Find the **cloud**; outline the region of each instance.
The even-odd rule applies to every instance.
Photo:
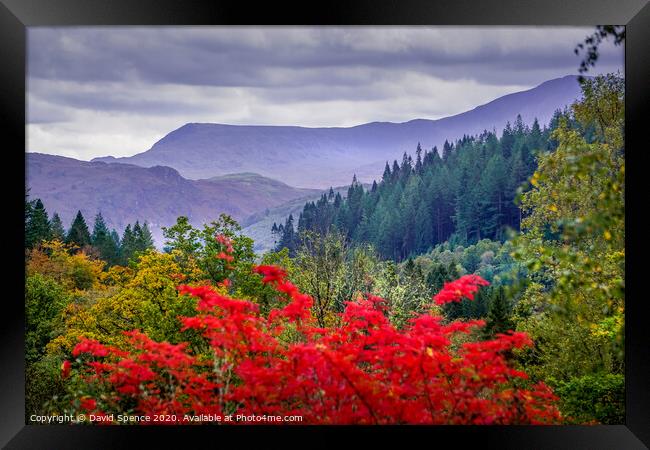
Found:
[[[371,121],[405,121],[417,118],[437,118],[465,111],[507,93],[529,88],[549,79],[577,72],[579,58],[573,54],[574,46],[592,32],[592,28],[542,27],[414,27],[92,27],[28,28],[28,150],[67,155],[85,159],[107,154],[128,155],[143,151],[168,132],[188,122],[214,122],[238,124],[285,124],[308,126],[348,126]],[[605,44],[597,67],[600,72],[623,68],[623,48]]]

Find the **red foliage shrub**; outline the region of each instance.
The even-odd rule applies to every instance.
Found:
[[[256,304],[222,295],[206,286],[180,286],[179,291],[198,297],[197,316],[182,318],[184,329],[198,330],[206,339],[213,353],[212,360],[191,355],[185,344],[157,343],[138,331],[128,332],[130,345],[128,349],[115,349],[90,340],[81,341],[74,350],[74,355],[86,355],[80,365],[81,375],[96,395],[92,402],[85,398],[80,407],[101,414],[128,411],[138,414],[169,414],[182,424],[184,415],[301,415],[305,424],[546,424],[560,422],[560,416],[555,404],[556,398],[545,384],[537,384],[528,389],[517,387],[516,380],[526,379],[526,374],[511,367],[506,357],[510,350],[533,344],[525,333],[498,335],[494,340],[460,343],[455,338],[483,325],[482,321],[456,322],[444,325],[439,317],[425,314],[413,319],[405,329],[397,329],[387,320],[385,301],[375,296],[347,303],[340,327],[318,328],[311,315],[312,299],[287,280],[284,270],[271,266],[259,266],[254,269],[287,300],[286,305],[264,317]],[[470,298],[485,281],[475,276],[466,276],[445,286],[435,299],[438,304],[465,297]]]
[[[436,304],[441,305],[452,302],[460,302],[463,298],[474,299],[474,295],[478,290],[480,286],[486,286],[490,284],[480,276],[471,274],[472,275],[465,275],[454,281],[445,283],[442,290],[437,294],[433,298]]]

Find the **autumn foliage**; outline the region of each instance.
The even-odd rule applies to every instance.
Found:
[[[99,416],[113,413],[166,414],[180,424],[184,415],[301,415],[306,424],[549,424],[561,421],[553,393],[542,383],[523,389],[527,375],[510,366],[508,352],[533,344],[525,333],[503,334],[492,340],[471,342],[460,337],[483,325],[482,321],[442,323],[441,317],[424,314],[412,320],[406,328],[396,329],[385,316],[387,306],[379,297],[369,296],[348,302],[339,327],[319,328],[311,315],[312,299],[287,280],[284,270],[273,266],[257,266],[254,270],[285,299],[284,306],[262,316],[255,302],[231,298],[208,286],[179,286],[179,291],[197,298],[197,316],[182,318],[183,328],[199,331],[210,345],[211,357],[193,355],[185,343],[177,345],[154,341],[139,331],[126,332],[128,345],[119,348],[83,338],[74,348],[72,368],[89,393],[76,400],[79,410]],[[436,298],[437,303],[468,297],[487,282],[475,276],[446,284]],[[71,364],[66,362],[62,368],[65,376],[70,378]]]
[[[433,298],[436,304],[441,305],[453,302],[459,302],[464,298],[472,300],[474,299],[474,295],[480,287],[489,285],[489,283],[478,275],[470,274],[472,275],[465,275],[454,281],[445,283],[442,290],[437,294]]]

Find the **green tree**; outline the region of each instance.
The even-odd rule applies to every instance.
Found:
[[[131,227],[131,224],[127,224],[123,233],[120,245],[120,250],[121,264],[126,265],[130,262],[135,255],[137,250],[136,245],[136,237]]]
[[[561,410],[569,423],[583,424],[595,420],[599,423],[604,424],[619,425],[625,423],[625,377],[621,374],[596,373],[574,378],[568,381],[558,383],[553,389],[561,398]]]
[[[57,328],[61,313],[69,301],[69,296],[63,287],[51,278],[38,273],[27,276],[25,283],[25,357],[28,364],[35,362],[45,353],[45,346],[52,339]]]
[[[110,266],[119,263],[118,257],[119,249],[105,222],[101,213],[98,213],[95,218],[91,240],[92,245],[98,250],[101,258],[103,260]]]
[[[301,246],[297,249],[295,281],[308,294],[314,298],[314,314],[320,326],[326,326],[332,317],[331,313],[342,306],[336,304],[335,300],[341,297],[337,294],[341,286],[338,282],[341,278],[345,265],[346,246],[345,239],[341,234],[334,232],[324,235],[307,231],[301,237]]]
[[[559,144],[555,151],[540,156],[538,169],[530,180],[532,189],[522,194],[521,203],[525,216],[522,222],[523,233],[515,240],[514,257],[527,267],[531,281],[520,302],[527,307],[516,328],[529,332],[536,342],[536,351],[527,355],[526,363],[533,374],[542,379],[554,378],[562,382],[591,373],[623,374],[623,363],[625,260],[625,232],[623,131],[623,83],[611,74],[583,82],[584,99],[573,106],[573,115],[580,129],[584,130],[595,121],[606,119],[597,126],[594,142],[589,142],[566,120],[561,120],[553,135]]]
[[[51,236],[52,239],[57,240],[64,242],[65,240],[66,233],[59,215],[55,211],[50,222]]]
[[[226,214],[221,214],[218,219],[204,225],[202,229],[195,229],[184,216],[179,217],[175,225],[171,227],[163,227],[163,234],[165,238],[165,252],[172,253],[183,274],[187,277],[187,281],[200,281],[209,280],[214,283],[219,283],[228,278],[237,289],[232,293],[242,298],[252,298],[263,286],[259,277],[251,277],[250,275],[256,256],[253,250],[253,240],[242,234],[241,227],[233,218]],[[217,256],[224,251],[223,244],[219,243],[216,238],[219,234],[231,240],[233,249],[232,256],[234,261],[228,261]]]
[[[141,232],[139,238],[139,248],[145,251],[154,248],[154,243],[152,234],[149,228],[148,222],[146,220],[141,228]]]
[[[298,238],[295,230],[294,223],[294,219],[292,214],[290,214],[283,225],[276,231],[279,235],[279,240],[275,250],[278,251],[282,250],[283,248],[287,248],[289,252],[290,256],[295,256],[295,253],[298,242]],[[328,202],[327,198],[323,195],[322,199],[325,203],[329,203]]]
[[[81,248],[82,248],[91,244],[91,238],[88,227],[84,218],[81,212],[82,211],[78,211],[74,219],[66,237],[66,244],[73,244]]]
[[[26,248],[32,248],[45,240],[49,240],[51,237],[51,230],[47,212],[41,200],[37,198],[28,209],[26,225],[25,244]]]
[[[215,283],[230,277],[239,290],[237,292],[241,297],[250,298],[261,286],[260,280],[256,277],[250,277],[252,266],[256,258],[253,248],[254,243],[252,239],[242,234],[241,226],[230,216],[222,213],[217,220],[204,225],[199,234],[200,238],[200,249],[198,253],[198,265],[210,278]],[[232,243],[234,262],[230,263],[216,256],[223,251],[223,246],[215,239],[219,234],[230,239]]]
[[[147,223],[146,221],[143,225],[140,225],[139,221],[136,221],[133,228],[133,238],[134,254],[141,254],[145,252],[150,249],[154,248],[153,239]]]
[[[493,289],[486,320],[486,325],[482,331],[485,338],[492,338],[499,333],[504,333],[515,328],[515,326],[511,318],[511,307],[508,300],[507,300],[503,286],[499,286],[498,288]]]
[[[109,235],[109,231],[103,218],[103,217],[100,211],[95,217],[93,232],[91,236],[91,243],[96,246],[104,241]]]

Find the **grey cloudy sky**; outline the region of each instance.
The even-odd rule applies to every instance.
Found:
[[[27,150],[88,160],[99,155],[127,156],[144,151],[169,132],[190,121],[235,124],[321,126],[350,126],[373,121],[403,122],[417,118],[435,119],[462,112],[503,95],[533,87],[544,81],[577,72],[580,58],[573,53],[574,46],[592,32],[594,28],[540,27],[135,27],[29,28],[28,33]],[[604,44],[595,73],[623,70],[623,48]]]

